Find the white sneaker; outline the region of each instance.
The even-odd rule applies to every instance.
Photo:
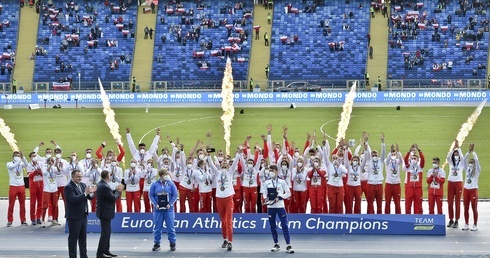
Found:
[[[280,250],[280,246],[276,243],[272,249],[271,250],[272,252],[276,252]]]
[[[286,249],[286,252],[292,254],[294,253],[294,251],[292,247],[290,246],[292,245],[288,245]]]
[[[56,220],[52,220],[52,225],[60,226],[59,225],[61,224]]]
[[[477,225],[473,225],[470,230],[473,231],[478,231],[478,229]]]
[[[48,222],[52,222],[52,216],[48,216]]]
[[[462,229],[464,231],[468,231],[470,229],[468,224],[465,224]]]
[[[45,225],[45,221],[43,220],[41,224],[41,227],[43,228],[47,227]]]

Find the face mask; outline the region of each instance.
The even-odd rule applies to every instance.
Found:
[[[372,158],[373,162],[377,162],[378,161],[378,157],[376,156]]]
[[[164,159],[169,157],[165,154],[161,156],[163,157],[161,158],[165,158]]]
[[[71,159],[72,161],[76,161],[77,157],[76,156],[72,156]]]
[[[273,171],[269,172],[269,176],[272,178],[275,178],[276,176],[275,172],[271,172]]]
[[[299,162],[297,163],[298,167],[302,167],[303,165],[303,163],[301,162]]]
[[[253,168],[253,164],[247,164],[248,169],[249,168]]]
[[[204,155],[202,154],[201,154],[197,157],[201,160],[205,159],[204,158]]]
[[[21,161],[21,158],[19,156],[15,156],[14,159],[15,162],[17,162]]]
[[[411,164],[412,162],[412,165],[417,165],[418,164],[417,160],[412,160]]]
[[[52,156],[52,154],[46,154],[46,158],[51,158]]]
[[[319,162],[314,162],[314,167],[318,167],[319,166]]]
[[[171,179],[172,178],[168,175],[166,175],[163,177],[163,181],[164,179],[166,181]]]
[[[287,168],[287,165],[283,165],[280,167],[284,170],[287,170],[288,166]]]
[[[469,165],[468,163],[468,167],[471,169],[473,169],[474,165],[475,164],[470,163]]]
[[[294,155],[295,157],[299,157],[300,155],[300,153],[299,152],[295,152]]]
[[[392,160],[395,160],[396,158],[395,154],[394,156],[393,154],[391,157]]]
[[[437,168],[440,166],[436,163],[431,164],[433,165],[433,168]]]
[[[267,169],[264,171],[265,175],[269,175],[269,170]]]
[[[356,166],[358,165],[358,161],[353,161],[353,165]]]
[[[226,173],[228,170],[228,168],[223,168],[220,170],[224,173]]]
[[[219,162],[223,161],[224,158],[222,157],[218,157],[218,160]]]
[[[139,153],[140,151],[140,154],[145,154],[145,149],[140,149]]]
[[[115,167],[117,164],[116,162],[111,162],[111,166]]]
[[[334,161],[333,162],[334,167],[335,166],[339,166],[339,162],[336,160]]]
[[[461,158],[458,156],[454,156],[454,160],[457,161]]]
[[[187,164],[186,167],[190,169],[191,167],[192,169],[192,164]]]
[[[412,156],[416,154],[415,151],[412,151],[410,152]]]
[[[153,164],[149,163],[148,162],[147,167],[151,168],[153,166],[151,165]]]
[[[133,162],[129,165],[133,168],[137,167],[136,166],[136,163]]]
[[[30,159],[34,162],[37,162],[38,158],[39,157],[35,156]]]
[[[92,157],[91,154],[92,153],[86,153],[86,158],[89,159]]]
[[[60,155],[59,153],[54,156],[58,159],[62,158],[61,157],[61,153]]]

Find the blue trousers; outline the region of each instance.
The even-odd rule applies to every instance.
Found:
[[[153,216],[154,228],[153,232],[154,238],[154,242],[159,245],[160,245],[161,237],[163,229],[163,222],[165,221],[167,231],[168,239],[170,243],[176,243],[176,234],[174,225],[175,213],[172,209],[172,211],[167,211],[154,209]]]
[[[270,227],[274,243],[278,243],[278,236],[276,222],[276,215],[278,215],[280,220],[283,233],[286,243],[288,246],[290,243],[290,234],[288,226],[288,219],[285,208],[268,208],[268,215]]]

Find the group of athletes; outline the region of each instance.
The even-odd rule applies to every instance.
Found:
[[[424,173],[426,160],[422,151],[417,144],[413,144],[405,154],[401,153],[398,144],[393,144],[387,152],[383,133],[380,137],[379,151],[370,145],[368,133],[363,133],[360,144],[352,152],[348,143],[341,139],[332,150],[325,135],[318,142],[315,134],[308,134],[305,145],[301,148],[288,140],[288,129],[283,125],[281,141],[272,142],[272,125],[266,125],[267,134],[261,135],[262,145],[251,146],[251,136],[247,136],[234,156],[227,155],[221,150],[216,151],[199,140],[187,154],[178,137],[175,142],[168,136],[169,147],[165,147],[158,153],[159,145],[162,141],[159,128],[149,148],[142,142],[136,147],[128,127],[126,136],[131,155],[130,166],[123,171],[121,164],[126,153],[121,142],[116,142],[119,153],[110,150],[103,153],[107,145],[105,141],[96,149],[96,159],[91,148],[85,150],[84,157],[80,157],[76,152],[71,152],[68,160],[63,159],[63,150],[53,141],[54,148],[46,148],[44,158],[39,152],[42,142],[28,155],[29,162],[20,150],[13,153],[13,160],[7,163],[10,180],[8,218],[8,226],[12,225],[14,204],[17,197],[20,203],[20,218],[22,225],[28,225],[25,216],[25,201],[24,168],[29,179],[30,205],[30,217],[32,225],[45,225],[46,214],[52,224],[59,225],[57,204],[60,197],[64,200],[63,188],[68,183],[71,172],[76,169],[81,171],[83,176],[82,182],[88,185],[96,185],[103,170],[110,171],[109,185],[114,188],[121,183],[125,184],[127,212],[151,212],[154,206],[149,195],[152,184],[158,180],[158,169],[165,169],[178,190],[178,199],[173,207],[180,212],[218,212],[224,219],[223,224],[224,248],[231,242],[231,214],[221,214],[230,204],[234,213],[245,213],[267,212],[268,207],[283,208],[285,213],[306,213],[308,201],[312,213],[361,213],[361,198],[363,193],[367,201],[367,214],[390,214],[393,201],[396,215],[402,213],[400,202],[402,180],[405,187],[405,214],[422,214],[423,189],[428,189],[429,214],[443,213],[443,197],[446,189],[448,203],[449,227],[457,228],[460,215],[460,204],[463,197],[465,223],[462,229],[476,231],[478,216],[477,208],[478,192],[478,179],[481,169],[473,144],[469,145],[469,151],[464,155],[457,141],[447,156],[448,174],[443,170],[441,158],[433,157],[431,167]],[[270,186],[282,192],[273,204],[268,199]],[[123,212],[120,197],[116,202],[116,212]],[[469,207],[473,210],[473,226],[469,226]],[[96,198],[91,199],[92,212],[96,206]],[[285,187],[278,187],[278,182],[283,182]],[[211,139],[211,133],[207,133],[205,137]],[[142,197],[144,207],[140,207]],[[385,203],[383,213],[383,194]],[[402,171],[406,177],[401,178]]]

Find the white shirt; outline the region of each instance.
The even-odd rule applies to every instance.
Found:
[[[185,167],[182,172],[181,178],[180,185],[181,186],[187,189],[192,190],[194,189],[194,182],[198,180],[198,171],[192,168]]]
[[[58,170],[54,165],[50,167],[49,166],[47,164],[43,170],[43,181],[44,185],[43,190],[44,192],[53,193],[57,192],[58,191],[57,178],[57,174]]]
[[[29,162],[26,168],[26,171],[28,175],[31,173],[32,173],[37,170],[41,171],[41,175],[35,175],[33,178],[33,182],[39,182],[43,180],[42,173],[42,169],[44,166],[44,165],[41,161],[37,161],[35,165],[31,160],[30,164]]]
[[[8,162],[6,166],[8,171],[9,177],[9,185],[12,186],[24,186],[23,174],[23,168],[25,168],[26,167],[28,163],[26,159],[24,158],[17,162],[13,161]]]
[[[291,193],[287,184],[285,181],[279,178],[272,178],[270,179],[265,181],[264,186],[265,184],[265,190],[261,191],[261,192],[265,198],[266,197],[268,192],[267,188],[276,188],[278,198],[280,197],[282,198],[278,200],[279,201],[272,204],[267,205],[268,208],[283,208],[285,207],[284,203],[284,199],[290,198],[291,194]]]
[[[87,158],[80,160],[78,163],[79,166],[78,167],[83,169],[82,172],[83,177],[82,178],[82,182],[89,186],[90,182],[89,175],[87,172],[88,171],[92,169],[92,159],[85,159]],[[84,170],[85,172],[83,172]],[[100,177],[99,178],[100,180]]]
[[[203,168],[199,168],[196,172],[199,184],[199,192],[202,193],[208,193],[212,191],[213,176],[209,169]]]
[[[475,160],[475,164],[473,168],[469,168],[468,164],[465,166],[466,174],[466,179],[464,184],[464,188],[467,189],[478,189],[478,181],[481,170],[481,166],[478,159],[476,152],[473,152],[473,156]],[[467,158],[469,154],[466,154],[465,158],[467,161]]]
[[[329,162],[329,164],[327,167],[327,171],[328,177],[327,184],[336,187],[342,187],[343,185],[343,180],[342,178],[347,174],[347,170],[342,164],[337,167],[334,166],[333,163]]]
[[[349,164],[347,168],[348,170],[347,178],[347,182],[346,184],[350,186],[360,186],[361,184],[361,180],[360,176],[362,168],[359,166],[361,165],[353,166]]]
[[[308,169],[306,169],[303,165],[303,169],[298,170],[297,168],[294,168],[292,173],[291,178],[293,186],[293,191],[298,191],[303,192],[307,190],[307,183],[306,185],[307,177],[307,173]]]
[[[118,186],[121,182],[123,177],[123,172],[121,168],[117,166],[113,167],[114,166],[110,165],[105,169],[109,172],[109,180],[108,184],[112,190],[116,190],[117,184]]]
[[[218,169],[211,160],[210,156],[208,156],[208,163],[211,167],[211,170],[214,175],[216,183],[216,198],[226,198],[234,195],[235,193],[232,182],[233,180],[233,173],[237,168],[239,159],[241,155],[240,153],[237,153],[233,161],[233,163],[229,169]]]
[[[449,164],[448,179],[449,182],[463,182],[463,173],[465,165],[465,160],[464,160],[462,152],[460,148],[457,149],[449,152],[446,160]],[[451,158],[454,151],[456,151],[459,153],[459,157],[460,157],[459,161],[453,162]]]
[[[140,182],[141,170],[137,167],[134,168],[126,169],[124,174],[125,174],[124,178],[125,180],[126,188],[126,192],[136,192],[140,191],[139,180]],[[130,172],[134,172],[134,174],[132,173]]]
[[[143,192],[144,191],[149,193],[152,183],[156,181],[157,171],[158,173],[157,169],[148,167],[144,170],[141,170],[140,174],[140,178],[144,178]]]
[[[156,135],[149,149],[143,154],[140,153],[139,149],[136,149],[136,147],[130,133],[127,133],[127,138],[129,149],[134,159],[140,163],[138,164],[144,164],[147,160],[152,159],[154,154],[155,154],[158,147],[158,143],[160,139],[160,135]]]
[[[84,178],[88,179],[87,180],[86,186],[90,185],[94,186],[100,181],[101,177],[101,173],[102,169],[100,168],[92,168],[88,170],[84,173]]]
[[[384,179],[383,172],[384,164],[383,162],[386,156],[385,145],[383,142],[381,145],[381,155],[375,162],[371,156],[371,149],[369,145],[368,146],[367,151],[365,151],[364,156],[365,161],[367,165],[368,179],[368,184],[377,185],[382,184]]]
[[[385,159],[386,173],[386,181],[385,179],[386,184],[400,184],[401,180],[400,176],[401,168],[405,166],[403,158],[401,157],[401,153],[397,153],[397,158],[393,159],[392,160],[391,155]]]

